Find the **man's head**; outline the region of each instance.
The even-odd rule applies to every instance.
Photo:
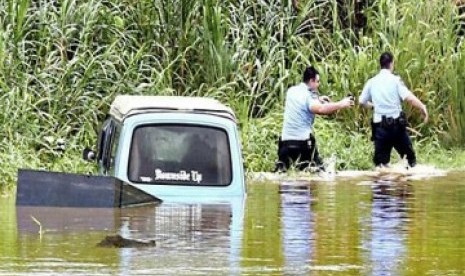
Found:
[[[394,59],[393,55],[389,52],[385,52],[381,54],[380,59],[380,65],[381,69],[387,69],[393,71],[394,65]]]
[[[318,91],[318,88],[320,83],[319,74],[317,70],[312,66],[310,66],[306,68],[303,75],[303,82],[313,91]]]

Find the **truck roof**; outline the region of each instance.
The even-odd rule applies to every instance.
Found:
[[[168,112],[185,112],[209,114],[224,117],[232,120],[236,123],[236,118],[234,113],[231,108],[228,107],[213,98],[203,97],[168,96],[153,96],[131,95],[118,95],[110,106],[110,115],[121,122],[128,117],[133,115],[145,113]]]

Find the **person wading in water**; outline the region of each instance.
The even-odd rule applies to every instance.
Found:
[[[353,98],[349,96],[337,102],[332,102],[328,96],[320,96],[318,90],[320,83],[320,77],[318,71],[312,66],[308,66],[303,73],[303,82],[291,87],[287,90],[284,110],[282,131],[278,144],[278,160],[276,163],[275,172],[285,172],[293,163],[298,170],[304,170],[314,166],[319,170],[324,170],[323,163],[318,151],[315,137],[312,132],[315,115],[327,115],[332,114],[342,109],[348,108],[354,105]]]

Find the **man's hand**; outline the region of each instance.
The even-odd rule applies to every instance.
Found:
[[[338,102],[342,108],[346,108],[354,106],[354,100],[352,96],[349,96],[344,98]]]
[[[428,112],[425,105],[423,105],[423,109],[422,107],[421,111],[423,118],[423,122],[426,123],[428,122],[429,118]]]

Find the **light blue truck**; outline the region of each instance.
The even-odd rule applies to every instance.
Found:
[[[110,205],[113,199],[114,206],[122,206],[145,201],[129,200],[126,194],[136,195],[140,190],[144,196],[152,196],[163,201],[189,200],[193,202],[205,198],[218,198],[245,197],[246,189],[240,139],[235,114],[230,108],[212,98],[171,96],[141,96],[121,95],[116,97],[111,105],[109,115],[104,123],[100,132],[96,151],[85,149],[84,158],[88,160],[97,160],[100,176],[89,176],[28,170],[20,170],[18,176],[18,185],[17,204],[28,205],[38,205],[55,201],[56,194],[74,198],[74,194],[88,194],[87,198],[97,198],[98,193],[103,197],[108,197],[106,205]],[[36,199],[39,189],[48,189],[47,193],[41,192],[43,198]],[[52,194],[52,198],[46,198],[44,194]],[[110,192],[104,192],[111,186]],[[83,188],[89,191],[83,192]]]

